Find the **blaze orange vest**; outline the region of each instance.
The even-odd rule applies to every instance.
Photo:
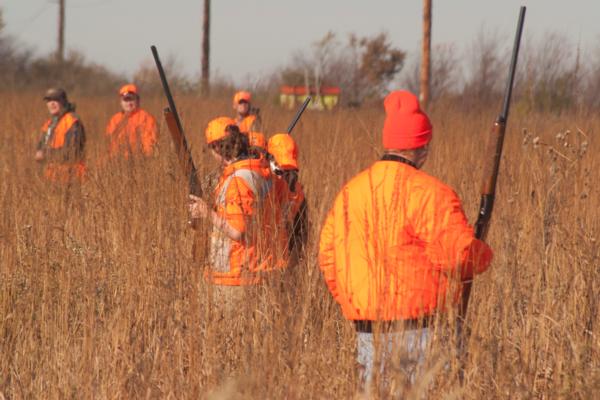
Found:
[[[211,236],[210,267],[206,274],[206,279],[211,283],[219,285],[250,285],[259,283],[264,272],[285,267],[282,254],[286,252],[287,234],[282,218],[280,206],[276,199],[270,174],[265,171],[263,163],[255,159],[245,159],[237,162],[226,167],[215,190],[215,208],[218,215],[226,220],[229,225],[244,234],[243,240],[237,241],[228,238],[215,227]]]
[[[73,152],[67,156],[67,159],[49,159],[44,170],[44,176],[51,181],[62,183],[66,183],[74,179],[81,180],[85,177],[86,167],[79,150],[73,148]],[[52,119],[47,120],[41,128],[46,148],[53,150],[63,149],[67,145],[74,145],[74,143],[66,143],[67,136],[76,123],[80,122],[77,116],[71,112],[67,112],[60,117],[60,119],[52,129]],[[83,135],[83,132],[78,133]]]
[[[254,130],[253,126],[255,122],[257,119],[256,115],[251,114],[247,116],[242,120],[243,121],[237,123],[238,126],[240,130],[240,132],[246,133],[250,132]]]

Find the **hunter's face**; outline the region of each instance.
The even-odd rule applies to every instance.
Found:
[[[50,114],[53,116],[59,115],[62,109],[62,104],[58,101],[54,100],[50,100],[46,102],[47,108]]]
[[[136,97],[132,96],[125,96],[121,98],[121,106],[123,111],[126,112],[131,112],[137,108],[138,106],[138,100]]]
[[[238,114],[243,115],[247,115],[249,111],[250,106],[248,102],[244,101],[240,101],[236,106],[236,110]]]

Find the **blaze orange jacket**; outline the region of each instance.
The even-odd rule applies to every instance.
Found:
[[[238,126],[241,132],[245,133],[252,132],[257,132],[261,131],[260,120],[256,115],[250,114],[240,121],[236,119],[236,123]]]
[[[44,171],[44,176],[48,179],[55,182],[66,183],[73,180],[80,180],[84,178],[86,171],[86,167],[84,162],[85,132],[83,125],[76,114],[72,111],[68,111],[58,117],[51,118],[44,123],[41,128],[41,136],[38,146],[38,150],[44,150],[47,162]]]
[[[409,165],[395,161],[378,161],[347,183],[338,195],[322,229],[320,242],[319,263],[329,289],[341,307],[345,318],[352,320],[403,320],[425,317],[444,310],[447,302],[457,303],[461,294],[460,280],[484,271],[488,267],[492,257],[491,249],[484,243],[474,238],[473,230],[468,224],[457,195],[448,187],[436,179]]]
[[[219,285],[250,285],[260,282],[263,272],[286,267],[281,261],[287,240],[286,231],[282,223],[282,215],[276,197],[271,176],[266,172],[261,161],[254,159],[245,159],[226,166],[214,192],[216,213],[227,221],[230,226],[243,233],[242,240],[236,241],[229,238],[215,227],[211,236],[210,267],[206,275],[207,281]]]
[[[157,141],[158,132],[155,118],[143,109],[138,108],[127,115],[122,111],[115,114],[110,120],[106,129],[106,136],[110,139],[109,148],[109,156],[122,155],[127,158],[132,154],[140,152],[147,156],[152,154],[156,145]]]

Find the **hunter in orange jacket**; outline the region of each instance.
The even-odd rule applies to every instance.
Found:
[[[375,369],[385,374],[387,362],[397,362],[391,354],[400,354],[403,364],[394,371],[401,371],[412,382],[425,363],[429,337],[428,323],[437,313],[444,312],[448,305],[460,301],[460,280],[485,271],[492,258],[491,249],[484,243],[475,238],[473,230],[468,224],[458,197],[449,187],[420,170],[427,157],[432,128],[428,118],[420,109],[417,97],[407,91],[396,91],[387,96],[384,103],[386,112],[383,134],[384,156],[352,179],[342,188],[326,218],[320,237],[319,264],[329,289],[347,319],[354,322],[357,333],[357,359],[362,381],[368,391]],[[378,364],[374,363],[376,350],[381,353]],[[379,336],[379,345],[375,346],[375,335]]]
[[[431,126],[427,117],[420,111],[416,97],[408,92],[397,91],[389,95],[385,101],[387,116],[384,128],[384,146],[386,151],[382,159],[354,178],[343,187],[327,217],[321,233],[319,263],[328,286],[347,319],[369,321],[390,321],[419,319],[443,311],[447,302],[456,303],[459,298],[460,279],[485,271],[491,261],[492,253],[488,246],[474,237],[473,229],[468,224],[459,199],[451,189],[436,179],[419,170],[427,155],[427,145],[431,137]]]
[[[228,286],[251,285],[260,282],[264,272],[284,267],[280,260],[287,238],[285,230],[280,228],[281,222],[281,214],[276,200],[271,177],[261,160],[248,157],[248,136],[242,135],[232,119],[223,116],[210,122],[206,130],[206,139],[215,158],[223,164],[224,168],[220,179],[214,191],[214,208],[210,208],[201,198],[190,196],[194,203],[190,207],[192,216],[208,219],[214,227],[211,237],[210,264],[206,277],[212,284]]]
[[[84,161],[85,131],[82,123],[75,113],[75,107],[68,101],[66,92],[62,89],[51,88],[47,91],[44,97],[51,118],[44,123],[41,129],[41,137],[38,143],[35,159],[39,162],[46,161],[44,175],[48,180],[61,183],[66,183],[76,180],[80,181],[85,177],[86,169]]]
[[[252,132],[260,132],[262,127],[260,118],[258,115],[258,109],[251,108],[251,93],[246,91],[240,91],[235,94],[233,100],[233,107],[236,113],[235,122],[241,132],[245,134]]]
[[[270,159],[271,170],[281,184],[278,185],[283,206],[282,207],[284,216],[288,229],[288,233],[290,241],[288,247],[290,252],[294,252],[296,258],[301,256],[307,241],[308,231],[308,218],[307,205],[303,188],[298,179],[299,170],[298,163],[298,147],[292,136],[287,133],[279,133],[274,135],[269,139],[267,147],[268,156]]]
[[[119,92],[122,110],[112,116],[107,126],[105,134],[109,141],[109,156],[113,157],[117,155],[121,155],[127,158],[132,154],[141,154],[148,156],[154,153],[157,142],[158,131],[156,121],[154,117],[144,110],[140,108],[140,99],[137,87],[132,84],[127,84],[122,87]]]

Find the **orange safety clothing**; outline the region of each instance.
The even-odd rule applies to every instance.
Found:
[[[306,243],[308,230],[307,211],[307,204],[302,186],[298,180],[298,148],[292,136],[287,133],[280,133],[272,136],[268,142],[268,152],[273,158],[276,163],[276,168],[278,169],[279,179],[285,182],[283,211],[286,218],[290,238],[289,247],[290,251],[294,249],[301,251]]]
[[[120,112],[113,115],[107,126],[105,134],[109,141],[109,156],[123,155],[126,158],[133,154],[141,153],[147,156],[152,155],[157,144],[158,130],[156,121],[154,117],[143,109],[137,108],[130,113]]]
[[[86,167],[84,162],[85,132],[83,125],[76,114],[70,110],[57,117],[52,117],[44,123],[41,129],[42,134],[38,146],[38,150],[44,150],[45,154],[46,164],[44,171],[44,176],[51,181],[62,183],[66,183],[74,180],[82,180],[86,172]]]
[[[233,98],[233,105],[235,106],[239,104],[241,100],[242,101],[250,102],[251,100],[251,93],[246,91],[240,91],[236,93],[235,94]]]
[[[130,93],[133,94],[138,95],[138,89],[136,85],[134,84],[126,84],[120,88],[119,93],[120,96],[124,96]]]
[[[206,274],[208,282],[219,285],[250,285],[260,282],[263,272],[282,268],[286,265],[281,262],[286,251],[287,237],[286,231],[282,227],[282,217],[271,177],[264,169],[260,160],[252,159],[242,159],[226,167],[215,189],[215,210],[217,215],[225,219],[230,226],[243,234],[241,241],[232,240],[220,231],[218,227],[214,227],[211,235],[210,266]]]
[[[428,117],[420,108],[419,101],[415,95],[407,91],[398,90],[390,93],[384,100],[384,106],[386,114],[383,131],[383,145],[385,149],[413,149],[421,147],[429,143],[432,137],[432,126]]]
[[[249,132],[260,131],[261,126],[260,125],[260,119],[254,114],[250,114],[240,120],[240,119],[235,120],[236,125],[239,127],[239,131],[247,135]]]
[[[263,133],[251,131],[252,132],[248,132],[248,136],[249,146],[254,147],[256,147],[265,150],[267,149],[265,137]]]
[[[211,144],[212,143],[220,140],[226,137],[230,134],[229,130],[227,128],[231,125],[236,125],[235,121],[231,118],[227,117],[219,117],[210,121],[205,131],[205,135],[207,144]]]
[[[429,316],[445,308],[447,300],[457,304],[461,293],[460,280],[486,270],[492,258],[492,251],[485,243],[474,238],[473,229],[468,224],[457,195],[443,183],[408,164],[395,161],[378,161],[347,183],[338,195],[322,229],[320,241],[319,263],[329,289],[340,306],[345,317],[351,320],[404,320]]]
[[[297,145],[292,136],[286,133],[280,133],[272,136],[269,140],[267,149],[268,153],[272,155],[280,168],[285,169],[298,169],[298,150]]]
[[[264,169],[266,174],[270,176],[270,168],[268,160],[266,156],[266,140],[264,134],[259,132],[248,132],[249,152],[252,158],[256,158],[260,160]]]

